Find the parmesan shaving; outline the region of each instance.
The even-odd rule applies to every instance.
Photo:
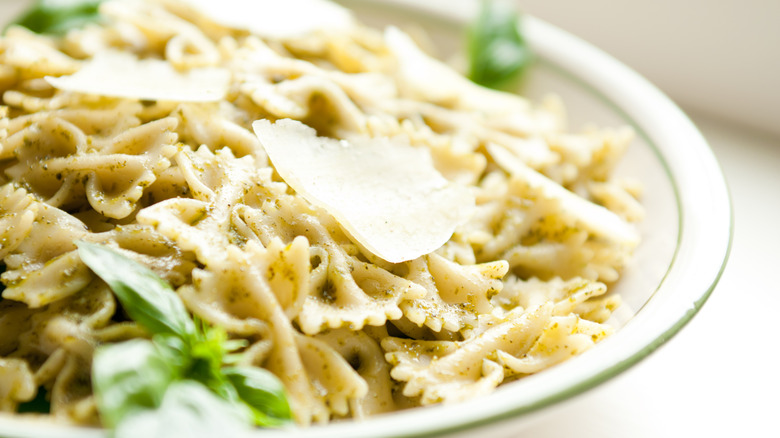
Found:
[[[285,182],[311,203],[323,208],[335,217],[343,227],[371,253],[391,263],[397,263],[413,259],[436,250],[449,240],[455,228],[470,217],[474,204],[474,197],[466,188],[449,183],[433,166],[428,150],[413,148],[399,138],[361,139],[349,141],[317,137],[315,130],[297,121],[285,119],[272,124],[267,120],[256,121],[253,125],[254,130],[276,169]]]
[[[487,113],[495,113],[504,116],[509,112],[530,108],[528,101],[517,95],[502,93],[476,85],[442,62],[431,57],[422,51],[415,43],[410,36],[395,27],[390,26],[385,31],[384,37],[389,49],[397,59],[399,63],[399,80],[406,86],[406,91],[416,98],[444,105],[452,105]]]
[[[100,53],[86,63],[73,75],[58,77],[46,76],[46,81],[59,90],[104,96],[159,101],[202,102],[221,100],[225,96],[230,82],[230,72],[221,68],[195,68],[185,72],[180,72],[174,69],[169,62],[152,59],[139,60],[130,54],[109,51]]]
[[[523,180],[530,186],[540,191],[545,197],[559,201],[561,209],[578,220],[582,226],[598,236],[629,247],[635,247],[639,242],[639,236],[635,228],[607,209],[578,196],[526,165],[505,149],[495,145],[488,145],[488,151],[500,166],[514,176]]]

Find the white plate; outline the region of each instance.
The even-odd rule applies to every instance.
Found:
[[[324,437],[435,436],[457,432],[474,433],[476,428],[489,428],[492,436],[514,432],[554,405],[614,377],[654,351],[689,321],[706,300],[721,275],[730,247],[732,223],[730,204],[724,179],[707,143],[687,117],[664,95],[637,74],[587,43],[532,17],[524,17],[525,37],[539,59],[531,72],[524,89],[530,97],[539,97],[551,91],[562,96],[569,112],[571,128],[577,129],[589,121],[605,126],[632,125],[638,136],[618,172],[638,178],[646,185],[643,201],[648,214],[641,226],[643,242],[615,290],[624,298],[624,304],[614,317],[617,333],[581,356],[546,371],[503,386],[490,395],[454,405],[428,407],[379,416],[363,422],[347,422],[295,431],[295,437]],[[415,23],[428,31],[446,55],[458,50],[476,3],[436,0],[424,2],[379,0],[343,0],[369,23],[381,25],[393,23],[403,27]],[[95,429],[53,427],[15,417],[0,418],[0,435],[24,437],[66,437],[105,436]],[[271,437],[290,436],[284,432],[264,430],[256,436]]]

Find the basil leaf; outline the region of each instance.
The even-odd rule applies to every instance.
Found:
[[[202,438],[243,436],[248,432],[251,418],[248,410],[238,405],[232,404],[218,397],[201,384],[190,379],[170,384],[158,409],[141,411],[128,416],[116,426],[114,438],[160,438],[179,437]]]
[[[71,29],[81,27],[86,24],[100,20],[99,5],[103,0],[37,0],[28,10],[15,20],[12,24],[23,26],[34,32],[39,33],[61,35]]]
[[[167,388],[177,377],[177,373],[168,360],[169,354],[163,353],[157,345],[147,340],[137,339],[98,348],[93,358],[92,379],[97,405],[103,421],[107,426],[115,426],[124,418],[138,411],[159,407]]]
[[[168,283],[144,266],[107,247],[86,242],[76,241],[81,259],[91,270],[109,285],[130,317],[153,334],[173,334],[186,339],[195,336],[195,325],[178,297]]]
[[[249,367],[230,367],[222,369],[223,373],[236,389],[239,398],[251,408],[254,415],[255,424],[262,426],[278,426],[290,423],[292,419],[291,409],[287,400],[284,387],[277,377],[265,369]]]
[[[507,88],[515,84],[532,60],[532,55],[521,33],[519,15],[510,5],[503,1],[491,0],[483,0],[480,14],[469,30],[468,46],[470,65],[469,78],[476,83],[491,88]]]

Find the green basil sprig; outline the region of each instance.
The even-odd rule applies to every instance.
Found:
[[[107,283],[119,300],[130,317],[152,334],[172,334],[184,339],[196,336],[195,324],[171,286],[146,267],[135,262],[121,254],[105,247],[84,242],[77,242],[80,259]]]
[[[468,77],[475,83],[491,88],[499,89],[508,88],[516,84],[532,60],[532,55],[521,33],[519,14],[512,6],[501,0],[483,0],[480,13],[469,29],[468,40],[468,51],[470,68]]]
[[[261,368],[228,366],[236,362],[237,356],[233,352],[246,345],[245,341],[229,340],[224,330],[192,319],[171,287],[146,267],[105,246],[79,241],[77,245],[81,259],[92,271],[108,284],[129,316],[152,335],[152,340],[137,339],[98,348],[94,357],[92,375],[98,409],[106,426],[115,428],[115,437],[146,436],[168,436],[166,431],[192,430],[192,436],[206,436],[215,431],[241,430],[251,425],[276,427],[290,424],[292,415],[283,385],[273,374]]]
[[[23,26],[36,33],[62,35],[71,29],[81,27],[88,23],[99,21],[100,17],[99,10],[99,4],[104,0],[36,0],[31,7],[15,20],[11,24]]]

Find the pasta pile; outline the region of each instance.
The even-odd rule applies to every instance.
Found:
[[[226,25],[184,0],[118,0],[102,4],[103,21],[53,39],[13,26],[0,41],[0,256],[5,267],[0,315],[0,410],[12,412],[46,388],[54,420],[79,424],[100,424],[90,385],[90,359],[97,346],[148,335],[124,314],[109,289],[80,261],[74,240],[105,244],[147,266],[173,285],[189,312],[249,343],[242,356],[243,364],[267,368],[284,382],[298,425],[369,416],[414,406],[455,402],[488,393],[501,384],[540,371],[585,351],[613,331],[605,322],[620,301],[604,285],[615,282],[638,241],[630,223],[642,218],[638,186],[609,176],[633,137],[629,128],[567,132],[562,104],[554,97],[537,106],[520,97],[475,86],[419,49],[410,37],[394,27],[381,32],[350,21],[291,35],[267,35]],[[300,195],[277,170],[251,125],[258,119],[278,123],[288,118],[314,129],[317,137],[366,142],[388,140],[388,155],[396,141],[423,151],[447,184],[465,188],[474,197],[470,216],[457,224],[449,240],[433,252],[394,264],[371,252],[331,212]],[[173,76],[199,71],[227,72],[224,93],[189,99],[119,96],[73,90],[65,82],[103,54],[120,52],[140,60],[164,61]]]

